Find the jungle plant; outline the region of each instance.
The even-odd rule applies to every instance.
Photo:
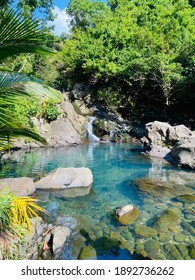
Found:
[[[47,87],[43,85],[39,85],[38,82],[19,73],[8,72],[3,65],[4,59],[24,53],[52,54],[54,52],[46,46],[48,38],[48,34],[44,33],[38,21],[36,20],[31,20],[23,17],[21,13],[14,11],[7,6],[1,6],[0,2],[1,9],[0,10],[0,149],[9,148],[11,139],[15,137],[30,137],[39,142],[46,143],[46,141],[41,136],[17,122],[17,121],[10,113],[10,106],[14,111],[15,104],[19,105],[25,96],[30,96],[34,98],[47,95],[48,97],[48,92],[52,96],[60,97],[58,92],[50,91],[49,92]]]
[[[0,259],[10,258],[14,258],[17,251],[17,246],[22,243],[25,236],[31,229],[31,218],[38,217],[39,219],[39,213],[45,212],[41,207],[36,204],[37,200],[33,198],[29,197],[17,197],[10,192],[4,190],[0,192]]]

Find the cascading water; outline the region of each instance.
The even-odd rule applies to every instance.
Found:
[[[108,142],[112,141],[115,135],[115,133],[111,128],[110,130],[110,134],[109,135]]]
[[[94,134],[93,133],[93,121],[97,118],[95,117],[91,117],[90,116],[89,121],[86,126],[87,132],[88,140],[92,142],[100,142],[100,138],[99,138]]]

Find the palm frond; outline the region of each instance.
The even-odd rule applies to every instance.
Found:
[[[31,96],[35,98],[46,97],[50,97],[55,98],[60,101],[61,97],[61,94],[56,90],[43,84],[40,80],[36,80],[28,77],[27,76],[16,73],[4,72],[0,72],[0,98],[5,98],[4,102],[9,102],[13,103],[13,101],[17,101],[12,99],[18,97],[17,103],[21,98],[21,96]],[[0,104],[2,104],[1,101]]]
[[[46,54],[50,54],[54,52],[53,50],[45,46],[43,46],[44,34],[39,22],[36,20],[29,20],[23,17],[21,13],[17,11],[13,11],[12,9],[6,9],[0,9],[0,60],[4,59],[10,56],[17,55],[23,53],[33,53]],[[47,37],[48,39],[48,34]]]
[[[43,137],[36,133],[24,128],[10,127],[2,127],[4,128],[0,128],[0,143],[3,144],[3,143],[6,144],[7,142],[11,142],[14,139],[21,137],[25,137],[33,139],[36,141],[40,142],[44,144],[46,144],[47,143],[45,139]]]

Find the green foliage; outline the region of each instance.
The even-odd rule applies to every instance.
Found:
[[[35,217],[39,217],[38,213],[45,212],[41,207],[36,204],[36,199],[28,197],[17,197],[10,192],[8,192],[5,190],[1,190],[0,193],[0,259],[13,258],[17,251],[17,246],[22,243],[23,238],[31,229],[31,218]]]
[[[6,148],[6,149],[10,147],[10,140],[15,137],[19,137],[23,136],[32,138],[45,144],[47,141],[27,127],[25,121],[26,116],[20,107],[20,105],[24,97],[31,96],[34,98],[39,95],[43,97],[52,95],[59,98],[59,94],[58,92],[38,83],[32,79],[19,73],[15,73],[11,71],[6,71],[6,67],[3,64],[0,70],[0,149]],[[5,5],[0,11],[0,63],[3,63],[5,59],[24,53],[50,54],[54,51],[45,46],[44,41],[46,44],[46,35],[43,31],[38,21],[25,18],[18,12],[12,10]]]
[[[61,51],[57,55],[56,60],[58,61],[57,66],[61,76],[79,82],[86,80],[89,82],[96,93],[96,99],[104,100],[106,104],[111,103],[115,103],[116,107],[136,104],[141,98],[140,94],[150,88],[147,103],[157,99],[161,103],[168,104],[175,101],[177,91],[184,86],[186,78],[185,69],[191,65],[195,49],[195,9],[185,0],[170,1],[168,0],[151,1],[139,0],[112,0],[108,1],[108,6],[101,2],[85,0],[71,0],[68,9],[69,14],[73,17],[72,22],[72,36],[66,39]],[[110,89],[114,83],[114,89]],[[155,92],[156,96],[152,93]]]
[[[44,102],[43,107],[43,111],[42,115],[49,121],[53,121],[54,120],[58,118],[56,117],[58,117],[60,113],[56,103],[53,103],[56,101],[51,100],[47,100],[49,101]]]

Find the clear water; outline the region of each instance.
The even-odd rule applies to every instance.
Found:
[[[188,258],[193,258],[193,250],[195,241],[193,232],[194,224],[194,204],[175,201],[169,197],[152,195],[139,190],[135,182],[140,178],[151,178],[159,179],[163,182],[172,182],[177,176],[180,187],[184,186],[194,192],[193,180],[188,178],[195,174],[189,172],[185,172],[175,168],[165,162],[158,159],[152,161],[141,154],[141,147],[137,145],[109,143],[89,143],[67,149],[66,148],[50,149],[41,149],[26,153],[20,152],[15,154],[11,161],[1,166],[1,177],[15,177],[26,176],[35,178],[36,180],[57,167],[87,167],[92,170],[94,181],[91,192],[87,195],[82,197],[68,198],[57,198],[51,193],[38,193],[37,196],[43,201],[42,206],[50,213],[47,217],[48,221],[64,224],[72,229],[72,235],[69,244],[66,248],[62,257],[65,259],[78,259],[83,246],[92,246],[95,250],[97,259],[133,259],[142,258],[136,251],[144,249],[141,244],[146,244],[145,249],[149,258],[159,259]],[[164,238],[159,234],[155,236],[140,236],[136,234],[135,228],[137,225],[152,226],[153,222],[170,207],[178,207],[181,212],[181,216],[180,221],[176,229],[168,232]],[[132,225],[121,225],[117,220],[114,213],[116,208],[128,204],[132,204],[138,208],[140,214],[138,219]],[[184,250],[187,256],[182,252],[180,248],[175,247],[179,254],[172,256],[166,246],[167,243],[178,244],[183,244]],[[188,230],[180,225],[182,221],[186,221],[192,228]],[[158,255],[153,247],[157,246]],[[182,194],[185,194],[185,190],[182,190]],[[151,241],[155,241],[155,246]]]

